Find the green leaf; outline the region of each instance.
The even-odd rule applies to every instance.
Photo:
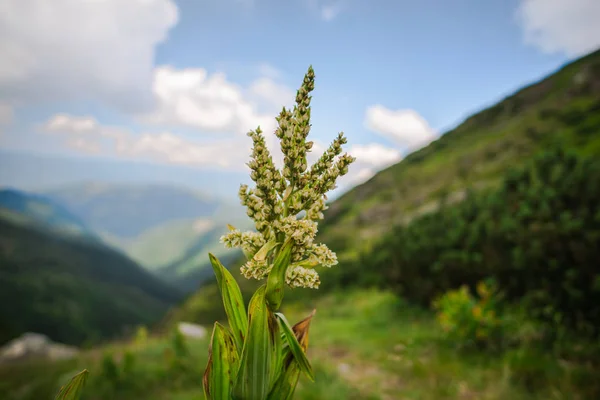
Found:
[[[215,256],[209,253],[209,257],[215,273],[218,285],[220,289],[224,306],[238,351],[242,349],[248,327],[248,322],[246,318],[246,311],[241,291],[237,283],[231,274],[220,262]]]
[[[279,321],[283,332],[290,350],[294,357],[300,368],[307,376],[311,381],[314,381],[314,374],[311,366],[302,347],[295,334],[292,328],[285,317],[282,313],[277,313],[275,314]]]
[[[81,394],[84,385],[87,379],[89,372],[85,369],[79,373],[72,378],[66,385],[62,386],[58,394],[56,395],[55,400],[78,400]]]
[[[292,400],[300,375],[300,369],[299,365],[291,351],[289,345],[283,349],[283,371],[274,385],[266,400]],[[296,338],[302,347],[305,353],[308,346],[308,333],[311,321],[316,311],[313,311],[309,316],[295,325],[292,329]]]
[[[227,328],[217,322],[214,326],[209,349],[209,361],[203,377],[203,384],[205,397],[210,400],[230,399],[233,385],[235,381],[239,365],[239,358],[233,336]]]
[[[266,400],[292,400],[300,375],[300,369],[298,365],[294,360],[293,355],[287,350],[287,354],[284,360],[284,364],[285,368],[279,378],[275,383]]]
[[[274,333],[274,343],[273,350],[271,353],[271,359],[272,357],[271,365],[272,365],[269,383],[269,387],[272,388],[276,381],[277,381],[283,370],[283,362],[284,358],[283,347],[283,342],[282,335],[279,331],[278,326],[276,320],[274,320],[277,332]]]
[[[266,299],[270,309],[274,311],[278,310],[283,299],[284,294],[285,276],[291,260],[291,252],[293,243],[290,237],[284,244],[277,255],[273,267],[268,276],[267,280],[266,295]]]
[[[234,390],[234,398],[247,400],[260,400],[265,399],[270,390],[273,374],[277,371],[272,371],[276,367],[275,356],[281,352],[281,339],[276,318],[266,305],[265,296],[265,286],[263,285],[256,292],[249,303],[248,316],[249,325],[247,337],[243,348],[239,370]]]

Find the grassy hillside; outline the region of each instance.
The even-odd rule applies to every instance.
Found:
[[[334,202],[326,213],[325,222],[321,228],[321,238],[339,253],[340,259],[353,258],[362,248],[369,247],[380,235],[390,231],[393,225],[406,223],[416,215],[432,210],[439,199],[446,194],[455,200],[463,199],[465,187],[477,189],[497,185],[501,174],[510,166],[520,165],[541,149],[554,142],[588,155],[600,155],[600,54],[599,50],[564,67],[550,76],[519,91],[496,104],[468,118],[456,128],[446,133],[428,146],[411,154],[399,163],[379,173],[365,183],[349,191]]]
[[[95,236],[81,219],[72,214],[71,212],[60,204],[44,196],[24,192],[12,189],[4,189],[0,191],[0,218],[7,219],[16,223],[31,226],[41,226],[67,234],[87,236],[91,238]]]
[[[179,292],[163,283],[127,257],[99,243],[58,235],[53,232],[17,225],[5,220],[0,220],[0,301],[3,305],[0,312],[0,342],[4,342],[26,331],[40,332],[59,342],[78,344],[116,336],[122,333],[126,327],[141,324],[150,324],[160,319],[170,306],[180,299]]]

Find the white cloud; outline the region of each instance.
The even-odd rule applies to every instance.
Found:
[[[131,139],[131,132],[121,127],[101,125],[96,119],[90,116],[74,116],[67,114],[57,114],[53,116],[41,126],[41,131],[48,134],[53,134],[64,138],[64,144],[75,151],[92,154],[99,154],[109,155],[127,148]]]
[[[365,145],[354,145],[350,148],[349,153],[356,158],[356,162],[377,168],[386,167],[401,160],[401,153],[396,149],[388,147],[375,143]]]
[[[596,0],[521,0],[516,16],[518,21],[522,28],[525,42],[538,48],[545,53],[563,53],[569,56],[579,56],[600,48],[600,1]]]
[[[227,80],[225,74],[219,72],[209,75],[205,69],[199,68],[178,69],[168,66],[163,66],[156,69],[153,84],[153,91],[158,108],[151,113],[141,116],[142,121],[151,124],[174,126],[188,126],[214,133],[244,133],[259,126],[266,132],[274,131],[275,125],[274,114],[259,112],[259,104],[261,100],[271,105],[278,103],[280,108],[285,100],[293,100],[293,92],[282,85],[278,84],[267,78],[261,78],[252,83],[246,94],[243,88]]]
[[[423,117],[413,110],[407,109],[395,110],[391,110],[381,105],[374,105],[367,108],[364,123],[366,128],[374,132],[384,136],[396,142],[399,146],[410,150],[414,150],[429,143],[435,138],[436,134]]]
[[[337,4],[333,4],[322,6],[321,11],[321,15],[322,19],[326,21],[330,21],[334,19],[341,11],[341,4],[339,3],[335,3]]]
[[[339,0],[338,1],[326,0],[307,0],[307,3],[310,9],[317,13],[321,19],[327,22],[332,20],[338,16],[341,12],[343,8],[343,1]]]
[[[92,116],[76,116],[65,114],[56,114],[42,125],[42,132],[62,134],[65,139],[64,144],[77,151],[137,159],[149,159],[159,162],[218,167],[236,170],[243,170],[250,154],[251,140],[244,134],[260,125],[266,138],[266,142],[277,164],[282,165],[282,157],[274,131],[276,126],[274,105],[278,111],[283,104],[287,105],[294,102],[294,93],[285,86],[265,77],[259,78],[245,88],[230,82],[223,73],[210,74],[203,68],[176,69],[168,65],[155,68],[152,90],[156,103],[156,109],[151,112],[137,115],[139,121],[147,124],[145,131],[161,129],[161,132],[136,132],[116,126],[102,125]],[[168,130],[177,127],[191,127],[203,133],[219,133],[228,134],[215,137],[204,135],[183,137]],[[260,110],[265,105],[270,109],[270,113]]]
[[[100,124],[95,118],[88,116],[74,116],[66,114],[57,114],[44,123],[41,127],[43,133],[59,135],[65,138],[64,144],[75,151],[114,157],[143,160],[148,160],[160,163],[187,165],[203,167],[218,167],[233,170],[246,170],[245,164],[249,158],[251,141],[248,137],[239,136],[226,140],[221,139],[212,141],[187,140],[180,136],[170,132],[149,133],[145,132],[139,133],[120,127]]]
[[[150,87],[156,46],[166,39],[168,31],[178,22],[178,10],[173,0],[114,0],[92,1],[70,0],[1,0],[0,8],[0,96],[21,103],[43,100],[50,101],[80,99],[103,100],[122,107],[134,107],[150,100]]]
[[[218,167],[233,170],[245,170],[245,163],[249,158],[250,152],[249,139],[237,138],[233,140],[220,140],[212,142],[197,142],[186,140],[179,136],[168,132],[157,134],[144,134],[137,138],[128,142],[128,146],[120,151],[118,155],[130,158],[142,158],[174,164]]]
[[[99,154],[103,151],[101,145],[93,140],[87,138],[79,137],[72,137],[67,140],[67,145],[71,148],[83,153],[94,154]]]
[[[379,171],[387,167],[400,161],[402,157],[399,150],[376,143],[369,143],[371,144],[361,145],[359,144],[351,146],[348,151],[352,156],[356,157],[356,161],[350,166],[348,174],[340,180],[340,186],[345,188],[365,182],[373,176]]]
[[[137,132],[117,126],[103,125],[91,116],[75,116],[67,114],[56,114],[41,126],[41,132],[55,135],[63,139],[63,144],[74,151],[82,153],[135,160],[143,160],[159,163],[214,168],[246,172],[251,150],[251,140],[243,135],[236,135],[223,139],[206,140],[206,138],[190,140],[171,132]],[[380,170],[399,161],[402,157],[398,150],[375,143],[363,145],[353,145],[347,151],[358,159],[351,166],[348,174],[339,180],[340,189],[346,189],[367,180]],[[282,168],[283,160],[278,141],[273,133],[265,132],[266,140],[277,167]],[[315,139],[312,151],[307,154],[309,164],[313,164],[324,153],[326,145]]]
[[[295,93],[291,89],[284,85],[277,83],[272,79],[263,77],[256,80],[251,84],[249,90],[250,94],[265,102],[269,106],[273,107],[279,111],[284,106],[289,107],[295,101]]]
[[[87,116],[79,117],[75,117],[65,114],[56,114],[45,125],[46,129],[51,132],[60,132],[72,134],[90,133],[96,133],[99,128],[98,122],[92,117]]]
[[[280,79],[283,75],[281,71],[277,68],[268,63],[264,62],[262,63],[261,63],[257,66],[257,70],[260,75],[267,78],[274,79]]]

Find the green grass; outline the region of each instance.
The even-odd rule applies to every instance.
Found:
[[[599,387],[590,376],[592,369],[571,365],[562,365],[559,361],[540,354],[533,349],[514,349],[503,354],[469,353],[460,352],[444,340],[443,333],[428,311],[416,309],[406,304],[391,294],[374,291],[359,291],[330,295],[318,301],[316,314],[311,329],[310,358],[326,371],[337,371],[347,383],[362,393],[362,398],[399,399],[462,399],[466,398],[481,399],[583,399],[592,394],[598,394]],[[297,306],[287,310],[290,320],[297,320],[308,311]],[[535,388],[529,391],[528,386]]]
[[[310,332],[309,355],[316,371],[316,382],[312,383],[302,376],[296,395],[296,400],[389,399],[589,399],[599,394],[599,377],[591,369],[559,361],[530,349],[514,349],[503,354],[473,353],[460,352],[443,340],[443,334],[429,311],[413,308],[390,293],[364,290],[332,294],[321,298],[312,305],[310,300],[288,306],[284,311],[292,323],[302,318],[314,305],[317,309]],[[87,368],[90,372],[90,380],[85,392],[86,400],[172,399],[187,400],[202,399],[201,378],[207,355],[207,339],[188,341],[190,352],[187,370],[173,370],[169,356],[171,346],[168,338],[152,338],[142,346],[124,343],[89,351],[80,360],[46,365],[0,368],[0,398],[8,400],[49,400],[62,379],[80,369]],[[134,385],[123,385],[109,396],[101,367],[102,354],[109,352],[119,358],[126,349],[135,354]]]

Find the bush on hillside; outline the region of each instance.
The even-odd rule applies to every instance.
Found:
[[[474,296],[465,284],[458,289],[451,290],[434,300],[433,306],[437,311],[437,319],[449,340],[459,347],[464,348],[476,347],[483,348],[499,348],[503,345],[504,334],[506,334],[506,325],[502,317],[499,301],[501,297],[498,293],[494,282],[481,282],[477,283],[477,296]]]
[[[523,300],[530,316],[548,321],[556,326],[568,327],[581,333],[598,335],[600,331],[600,271],[597,264],[600,259],[600,163],[559,148],[539,155],[524,167],[509,171],[499,188],[491,192],[471,194],[461,203],[444,207],[433,213],[416,218],[408,227],[398,227],[369,254],[364,255],[357,264],[347,269],[365,269],[382,271],[388,283],[409,299],[426,304],[441,294],[464,284],[472,288],[481,280],[490,277],[494,278],[509,300]]]

